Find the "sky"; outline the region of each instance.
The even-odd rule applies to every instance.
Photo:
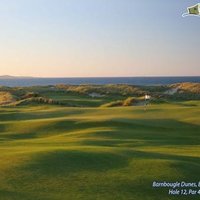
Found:
[[[0,75],[26,76],[45,77],[123,77],[146,76],[200,76],[200,17],[182,17],[183,13],[187,12],[187,7],[200,3],[200,1],[190,0],[168,0],[166,1],[154,0],[58,0],[0,0]]]

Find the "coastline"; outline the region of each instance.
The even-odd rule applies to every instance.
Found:
[[[200,83],[200,76],[181,76],[177,77],[175,76],[173,77],[94,77],[84,78],[86,77],[78,78],[38,78],[34,77],[28,78],[10,78],[8,79],[4,78],[0,78],[0,86],[7,86],[11,87],[24,86],[33,86],[37,85],[44,86],[61,84],[76,85],[88,84],[97,85],[118,84],[139,85],[166,85],[171,84],[188,82],[195,83]]]

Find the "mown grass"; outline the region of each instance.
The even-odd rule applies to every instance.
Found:
[[[100,108],[71,108],[49,105],[14,107],[0,107],[0,199],[5,200],[114,200],[138,200],[199,199],[199,195],[189,196],[168,196],[168,188],[152,188],[152,181],[165,182],[183,181],[188,182],[199,182],[200,166],[200,101],[189,101],[178,104],[148,104],[146,112],[142,106],[134,107]]]
[[[117,99],[122,100],[124,100],[126,97],[118,95],[108,95],[101,97],[90,97],[92,96],[81,94],[83,95],[77,94],[70,94],[61,92],[59,93],[58,93],[49,92],[44,94],[45,97],[48,98],[65,103],[69,103],[80,106],[91,107],[98,107],[102,105],[113,101]]]

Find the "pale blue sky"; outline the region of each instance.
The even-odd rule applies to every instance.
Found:
[[[154,0],[58,0],[0,0],[0,75],[6,74],[24,76],[51,77],[88,77],[133,76],[200,76],[200,17],[187,17],[183,18],[182,14],[187,11],[188,7],[200,2],[191,0],[168,0],[166,1]]]

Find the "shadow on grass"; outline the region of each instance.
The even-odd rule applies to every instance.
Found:
[[[55,118],[64,117],[82,114],[85,112],[81,110],[63,111],[51,111],[43,112],[39,111],[35,112],[27,112],[22,110],[22,112],[20,112],[19,110],[15,112],[8,112],[0,113],[0,121],[6,121],[21,120],[25,120],[42,119]]]
[[[126,145],[129,147],[143,146],[178,145],[199,145],[200,143],[199,137],[200,129],[199,125],[183,122],[178,121],[173,119],[138,119],[130,120],[118,119],[114,120],[95,122],[86,122],[76,124],[82,128],[87,127],[102,127],[100,128],[105,127],[110,128],[110,131],[97,131],[95,132],[82,135],[83,140],[81,145],[104,146],[115,146]]]
[[[176,161],[181,161],[195,163],[199,165],[200,165],[200,157],[190,156],[175,155],[169,154],[160,153],[150,152],[135,150],[125,150],[122,152],[126,155],[125,156],[133,158],[156,159],[160,159]],[[200,168],[199,169],[200,171]]]
[[[161,196],[166,197],[166,191],[159,189],[152,192],[152,187],[151,185],[153,180],[157,180],[163,182],[163,177],[167,181],[171,180],[174,181],[198,181],[198,175],[200,172],[200,157],[195,157],[171,155],[133,150],[121,150],[113,152],[107,151],[101,151],[67,150],[54,150],[56,151],[42,152],[30,157],[29,161],[15,169],[19,176],[9,182],[14,185],[18,183],[22,186],[28,184],[34,184],[39,193],[41,190],[39,189],[40,183],[44,184],[43,189],[51,194],[58,181],[62,181],[63,185],[71,184],[77,186],[75,187],[82,190],[86,188],[90,194],[91,191],[99,193],[99,190],[114,195],[120,191],[119,195],[124,195],[124,199],[132,199],[132,196],[137,192],[139,199],[148,199],[147,195],[156,196],[156,198]],[[185,177],[183,180],[177,180],[176,174],[171,174],[169,178],[168,175],[169,171],[173,172],[174,170]],[[0,196],[1,198],[1,193],[12,197],[16,194],[0,190]],[[97,172],[103,172],[107,175],[103,182],[98,182],[98,178],[101,179],[102,173]],[[157,161],[161,160],[165,161],[160,166],[164,168],[157,168]],[[69,176],[75,178],[72,180],[64,179]],[[108,170],[116,170],[121,173],[116,173]],[[130,173],[130,177],[125,176],[127,171]],[[16,199],[24,199],[19,196],[16,196]],[[93,173],[93,177],[89,177],[89,173]],[[50,180],[54,180],[56,182],[47,182]],[[83,185],[76,184],[80,181]],[[26,199],[35,199],[31,197]],[[110,185],[112,189],[109,191]],[[91,199],[89,195],[87,199]],[[148,163],[146,167],[145,162]],[[80,190],[75,190],[80,192]]]
[[[52,136],[58,136],[64,137],[66,141],[68,137],[76,141],[78,137],[80,141],[76,144],[98,146],[121,146],[119,145],[130,147],[142,146],[165,145],[200,145],[199,135],[200,131],[200,126],[195,124],[183,122],[168,118],[166,119],[132,119],[134,120],[117,118],[115,119],[100,121],[86,121],[66,120],[40,121],[42,122],[33,121],[24,123],[20,122],[12,124],[1,124],[0,129],[3,133],[0,133],[0,137],[11,139],[29,139],[44,138]],[[8,128],[9,132],[3,132]],[[80,131],[85,133],[80,135]]]
[[[135,150],[121,150],[118,152],[103,151],[101,150],[95,151],[73,150],[53,150],[55,151],[43,152],[35,155],[31,157],[31,160],[26,163],[20,166],[20,172],[22,169],[22,172],[27,171],[41,175],[60,175],[58,174],[67,175],[68,173],[95,172],[105,172],[111,170],[115,170],[127,167],[130,163],[131,160],[137,162],[137,158],[138,159],[163,160],[174,161],[180,164],[172,166],[177,168],[181,167],[183,163],[188,166],[184,169],[188,171],[193,168],[200,173],[200,158],[193,156],[188,156],[176,155],[160,153],[150,152]]]
[[[23,200],[41,200],[41,197],[37,197],[36,195],[26,194],[26,193],[24,190],[22,194],[22,192],[17,192],[13,191],[5,190],[0,189],[0,199],[3,200],[14,200],[18,199]],[[52,200],[54,199],[47,198],[49,199],[45,198],[42,198],[42,200]]]
[[[38,154],[32,157],[29,164],[25,164],[21,169],[23,171],[29,171],[37,173],[35,174],[50,175],[62,174],[65,175],[68,173],[83,172],[83,171],[94,172],[103,172],[114,169],[122,168],[128,165],[128,160],[126,157],[113,153],[106,151],[105,152],[99,151],[91,151],[71,150],[56,150],[54,151],[46,152]]]

